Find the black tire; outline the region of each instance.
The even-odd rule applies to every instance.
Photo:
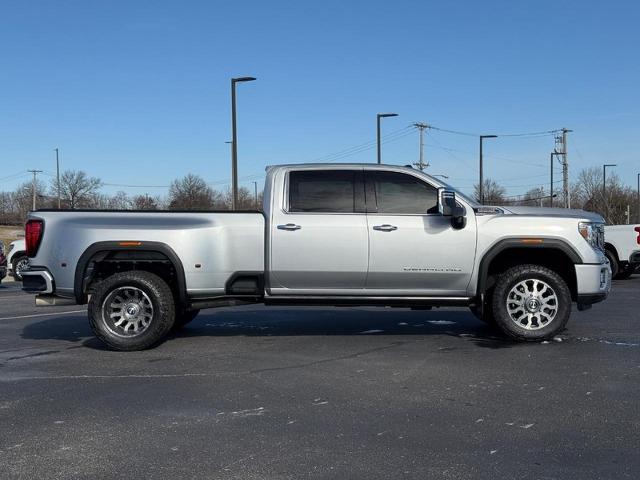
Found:
[[[629,264],[627,263],[623,268],[619,269],[619,270],[615,278],[618,279],[625,280],[630,278],[631,276],[635,271],[637,266],[634,264]]]
[[[173,293],[165,281],[156,275],[146,271],[130,271],[115,274],[98,283],[89,301],[88,310],[90,323],[95,335],[112,349],[122,351],[133,351],[142,350],[155,346],[164,339],[171,329],[175,320],[175,306]],[[133,322],[145,315],[147,323],[141,327],[141,333],[130,332],[129,326],[139,327],[141,323],[133,323],[125,317],[125,309],[132,304],[140,306],[136,312],[144,311],[144,314],[133,317]],[[114,308],[121,311],[113,319],[108,312],[113,312]],[[126,327],[115,325],[119,321],[123,321]],[[119,298],[124,298],[128,303],[118,302]],[[139,297],[132,297],[128,295],[133,292]],[[106,300],[114,301],[107,305]],[[115,304],[123,307],[111,307]],[[135,300],[140,297],[140,301]]]
[[[21,255],[12,259],[12,273],[14,280],[22,282],[23,279],[21,273],[22,267],[18,265],[26,261],[28,266],[29,258],[25,255]]]
[[[609,260],[610,266],[612,273],[612,278],[616,278],[618,275],[619,271],[619,267],[618,260],[616,256],[612,251],[607,249],[606,251],[605,249],[605,254],[608,260]]]
[[[519,341],[538,341],[550,339],[564,329],[571,313],[571,293],[565,281],[556,272],[539,265],[527,264],[511,268],[499,276],[493,296],[493,308],[496,325],[508,336]],[[549,320],[547,316],[543,316],[538,313],[528,311],[525,307],[521,307],[522,313],[528,320],[531,326],[527,328],[513,319],[507,309],[507,300],[515,298],[509,296],[521,282],[526,282],[527,288],[533,289],[536,293],[531,296],[536,299],[531,306],[539,306],[538,312],[543,311],[549,316],[554,310],[554,305],[540,305],[539,300],[551,301],[549,295],[555,294],[555,315]],[[540,282],[535,286],[535,280],[544,282],[550,290],[537,288],[541,286]],[[528,301],[527,293],[521,295],[523,305]],[[547,298],[543,295],[547,291]],[[514,313],[516,317],[520,313]]]
[[[173,326],[173,330],[176,331],[181,329],[196,318],[200,311],[199,309],[195,309],[197,310],[182,311],[176,315],[175,321]]]

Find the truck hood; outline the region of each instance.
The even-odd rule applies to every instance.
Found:
[[[587,219],[596,223],[604,223],[603,217],[596,213],[578,209],[567,209],[561,208],[539,207],[516,206],[500,207],[495,207],[503,210],[506,214],[536,216],[547,216],[569,218]]]

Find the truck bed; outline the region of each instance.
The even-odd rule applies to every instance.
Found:
[[[264,246],[265,216],[259,212],[128,211],[112,211],[78,210],[72,211],[40,210],[32,213],[31,218],[42,218],[46,225],[41,244],[36,256],[31,261],[32,268],[47,266],[56,282],[56,291],[60,294],[73,295],[74,289],[75,266],[80,264],[80,259],[89,249],[98,250],[102,242],[128,242],[140,251],[144,251],[145,243],[163,243],[180,259],[183,268],[187,294],[193,298],[214,296],[224,293],[226,283],[235,272],[264,272]]]

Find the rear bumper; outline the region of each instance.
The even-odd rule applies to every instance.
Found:
[[[601,264],[576,264],[575,266],[577,285],[577,301],[579,305],[588,305],[602,301],[607,298],[611,288],[611,270],[608,262]]]
[[[55,292],[55,283],[51,274],[45,269],[30,269],[22,272],[23,281],[22,284],[22,290],[30,293],[47,294],[51,294]]]
[[[629,263],[632,264],[640,264],[640,250],[638,250],[632,252],[629,258]]]
[[[3,279],[7,274],[7,267],[5,266],[0,266],[0,279]]]

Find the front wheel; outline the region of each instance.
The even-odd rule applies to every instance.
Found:
[[[618,275],[620,269],[617,257],[613,252],[609,250],[605,250],[605,255],[609,261],[610,266],[612,273],[612,278],[616,278]]]
[[[493,307],[496,324],[505,334],[517,340],[524,341],[537,341],[549,339],[564,329],[571,313],[571,293],[565,281],[555,272],[543,266],[530,264],[512,267],[501,275],[496,285],[493,297]]]
[[[174,324],[175,316],[174,296],[166,282],[156,275],[146,271],[129,271],[112,275],[99,283],[91,296],[88,307],[90,324],[96,336],[114,350],[126,351],[144,350],[151,347],[163,340]]]

